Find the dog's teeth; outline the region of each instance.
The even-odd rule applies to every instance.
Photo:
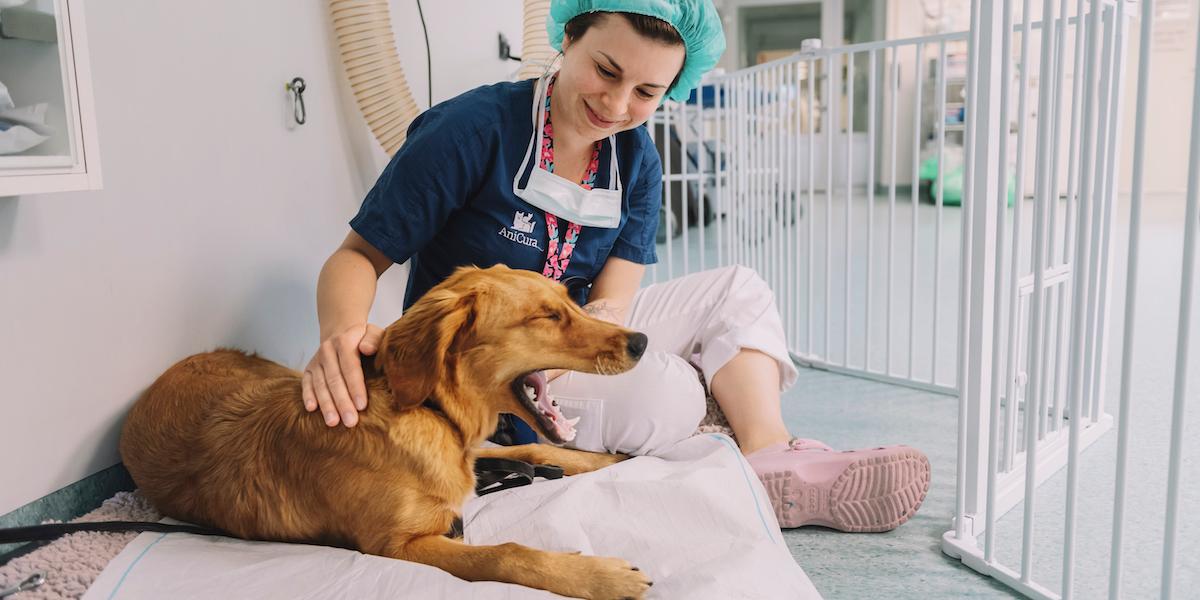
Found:
[[[577,416],[577,417],[566,419],[565,422],[566,425],[573,428],[580,420],[582,418]]]

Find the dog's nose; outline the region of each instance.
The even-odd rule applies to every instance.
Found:
[[[628,337],[627,348],[631,357],[638,359],[643,355],[648,343],[648,337],[642,333],[634,333]]]

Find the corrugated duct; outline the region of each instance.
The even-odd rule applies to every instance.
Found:
[[[517,76],[518,80],[541,77],[559,53],[550,46],[546,27],[546,21],[549,15],[550,7],[550,0],[524,0],[523,40],[521,54],[522,64]]]
[[[375,137],[389,156],[396,152],[405,139],[408,126],[419,112],[409,87],[396,51],[387,0],[329,0],[329,8],[342,61],[357,104]]]
[[[395,47],[388,0],[329,0],[329,8],[342,61],[357,104],[375,137],[388,154],[392,155],[404,142],[408,126],[419,112],[409,87]],[[517,79],[526,79],[541,76],[559,53],[549,45],[546,23],[549,13],[549,0],[524,0],[522,63]]]

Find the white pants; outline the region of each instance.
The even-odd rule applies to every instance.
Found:
[[[754,349],[773,357],[779,364],[781,391],[793,385],[799,373],[789,357],[783,327],[772,291],[754,270],[739,265],[691,274],[638,290],[627,313],[625,327],[645,333],[649,339],[647,350],[635,368],[623,374],[606,376],[569,371],[551,383],[550,389],[567,418],[578,416],[577,437],[567,446],[583,450],[624,453],[634,455],[654,455],[693,434],[706,412],[705,394],[695,371],[698,367],[710,386],[713,376],[743,349]]]

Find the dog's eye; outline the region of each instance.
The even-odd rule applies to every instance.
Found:
[[[545,315],[544,314],[543,318],[553,321],[560,321],[563,319],[559,313],[549,313]]]

